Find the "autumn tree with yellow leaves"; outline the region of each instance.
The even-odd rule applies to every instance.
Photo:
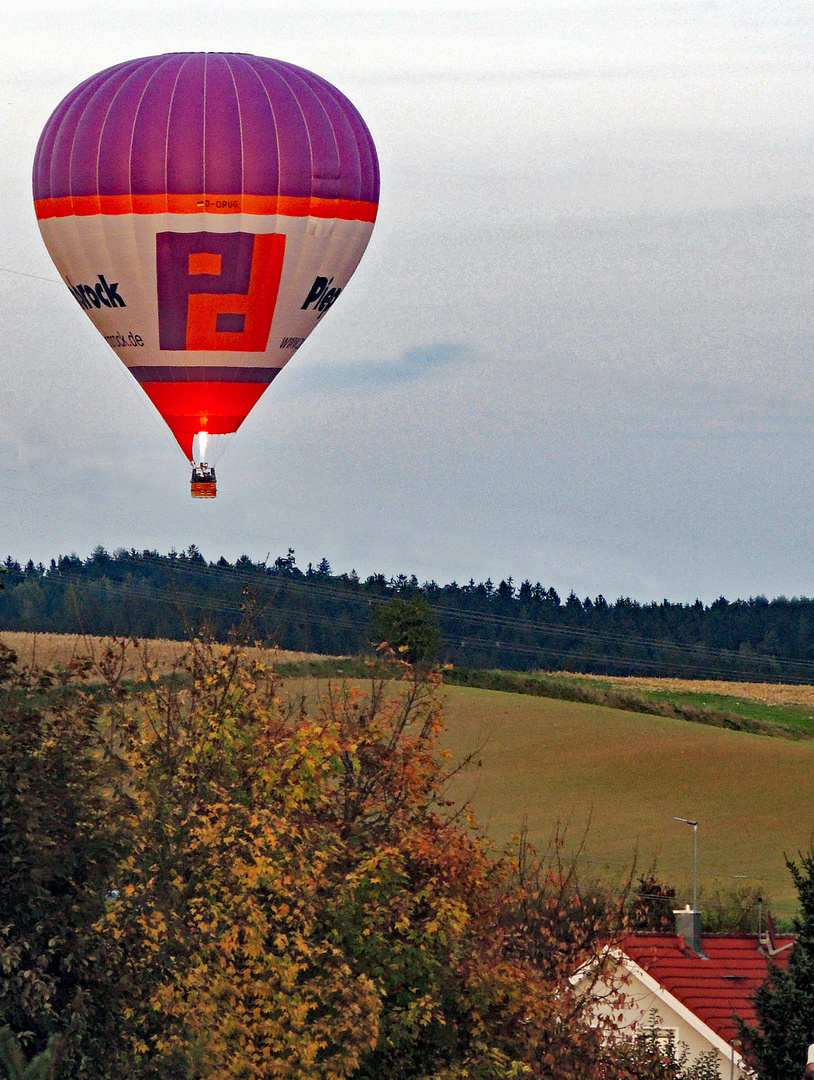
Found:
[[[401,665],[398,679],[373,679],[364,687],[337,683],[299,697],[289,697],[271,668],[248,660],[242,649],[195,643],[173,679],[153,678],[146,655],[147,689],[125,688],[114,641],[99,664],[107,690],[94,696],[69,676],[38,688],[21,682],[8,656],[0,729],[2,828],[22,852],[16,909],[8,889],[0,895],[0,1018],[33,1061],[48,1051],[50,1075],[80,1080],[499,1080],[514,1076],[563,1080],[611,1080],[620,1074],[610,1019],[597,1026],[588,995],[575,993],[570,976],[586,963],[598,979],[610,980],[607,946],[624,927],[624,899],[582,885],[558,846],[543,863],[524,846],[500,857],[444,795],[452,765],[440,750],[442,688],[439,677]],[[19,777],[33,746],[41,764],[35,785],[40,831],[22,843],[32,790]],[[44,850],[67,867],[76,844],[86,862],[47,880],[41,874]],[[60,811],[59,788],[74,769],[74,801]],[[25,921],[25,892],[40,896],[40,914]],[[74,922],[69,932],[52,934],[61,917]],[[36,738],[21,749],[34,715]],[[25,1002],[13,995],[31,986]]]

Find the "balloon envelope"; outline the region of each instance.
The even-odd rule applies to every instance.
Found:
[[[369,131],[351,102],[327,81],[295,65],[245,54],[177,53],[122,62],[88,79],[66,96],[47,122],[37,147],[33,173],[35,207],[41,232],[54,262],[72,294],[157,407],[189,460],[197,433],[224,434],[236,431],[254,404],[342,292],[368,243],[377,211],[379,179],[375,149]]]

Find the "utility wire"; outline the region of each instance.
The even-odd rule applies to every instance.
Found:
[[[15,276],[18,276],[50,283],[63,285],[64,283],[61,279],[43,276],[19,271],[4,267],[0,267],[0,272]]]
[[[643,672],[674,670],[677,662],[691,660],[696,677],[732,677],[731,663],[736,663],[740,669],[751,668],[765,677],[765,666],[771,662],[775,679],[784,672],[799,680],[802,674],[814,678],[814,665],[810,661],[745,655],[737,651],[704,645],[660,641],[611,631],[528,621],[516,617],[480,612],[469,612],[445,604],[430,605],[439,618],[444,643],[449,649],[478,653],[526,656],[548,662],[553,658],[616,665]],[[191,584],[242,585],[263,592],[260,616],[273,623],[274,602],[289,595],[332,600],[346,609],[342,612],[328,613],[288,608],[276,609],[277,617],[311,625],[364,633],[369,627],[369,610],[388,599],[319,582],[270,574],[264,567],[241,568],[212,566],[183,559],[159,562],[162,571]],[[108,587],[126,597],[188,609],[201,615],[220,613],[242,614],[246,606],[239,601],[210,594],[196,597],[180,583],[171,589],[137,586],[108,580]],[[487,639],[471,634],[479,629],[521,632],[526,641]],[[443,623],[449,616],[470,627],[470,633],[444,631]],[[79,591],[98,590],[99,583],[67,578]],[[644,657],[620,655],[611,646],[648,651],[651,655]],[[657,655],[665,651],[671,654],[666,657]]]

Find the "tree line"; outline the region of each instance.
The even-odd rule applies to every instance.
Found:
[[[223,558],[208,563],[194,545],[181,552],[122,550],[111,553],[99,546],[85,559],[73,554],[53,559],[48,567],[7,557],[0,573],[0,629],[186,639],[203,631],[223,641],[251,607],[254,637],[285,649],[341,655],[370,651],[375,628],[370,616],[377,606],[397,598],[428,605],[439,632],[438,659],[458,666],[582,671],[587,673],[814,682],[814,600],[803,597],[727,599],[722,596],[712,603],[641,602],[624,596],[611,602],[602,596],[579,598],[573,591],[563,599],[553,587],[525,579],[441,584],[406,575],[334,573],[327,559],[300,569],[292,549],[272,562],[255,562],[244,555],[232,564]]]

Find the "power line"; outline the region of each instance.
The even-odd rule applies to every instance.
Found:
[[[53,284],[65,284],[59,279],[53,278],[19,271],[4,267],[0,267],[0,272],[46,282]]]
[[[814,662],[808,661],[744,654],[736,650],[714,647],[701,643],[686,643],[664,641],[583,627],[572,627],[548,623],[543,624],[494,613],[473,612],[446,605],[430,603],[430,607],[439,617],[450,616],[460,621],[487,628],[498,628],[574,639],[578,642],[622,646],[628,648],[664,651],[702,663],[706,673],[713,675],[724,670],[715,666],[714,660],[736,662],[739,666],[750,665],[763,669],[769,660],[775,668],[796,672],[806,672],[814,678]],[[457,634],[444,636],[445,644],[453,646],[459,640],[462,646],[517,652],[531,657],[543,653],[554,656],[571,656],[574,650],[553,648],[549,643],[527,644],[520,642],[463,638]],[[284,588],[292,592],[314,594],[315,587],[323,595],[345,603],[359,603],[369,608],[386,600],[381,597],[361,594],[322,583],[317,584],[286,577]],[[646,671],[654,666],[664,670],[676,665],[674,660],[630,657],[597,653],[583,654],[583,658],[603,662],[625,663]],[[247,583],[257,581],[256,571],[176,564],[177,570],[202,574],[213,569],[232,574]]]
[[[443,640],[448,649],[510,657],[518,655],[549,662],[554,658],[595,664],[625,666],[628,670],[646,672],[674,670],[678,663],[690,661],[696,677],[731,677],[733,664],[764,676],[767,664],[771,665],[775,679],[784,672],[799,680],[802,675],[814,676],[814,665],[809,661],[744,654],[737,651],[700,644],[663,641],[608,630],[531,621],[490,612],[475,612],[439,603],[430,605],[440,621]],[[246,603],[224,596],[213,596],[208,587],[204,595],[192,596],[186,583],[227,588],[237,586],[260,591],[259,614],[267,623],[275,601],[289,596],[332,601],[345,610],[334,612],[309,611],[307,607],[275,609],[278,619],[287,618],[309,626],[323,626],[359,634],[368,629],[369,610],[389,598],[321,581],[274,573],[263,565],[247,567],[212,565],[186,559],[168,560],[156,555],[156,568],[179,583],[173,587],[146,587],[107,579],[107,589],[141,600],[183,608],[190,614],[244,614]],[[478,636],[477,630],[521,635],[527,640],[517,641]],[[82,581],[69,575],[65,577],[79,590],[98,588],[98,581]],[[616,649],[646,651],[648,656],[622,655]],[[463,628],[454,632],[443,624],[454,618]]]

